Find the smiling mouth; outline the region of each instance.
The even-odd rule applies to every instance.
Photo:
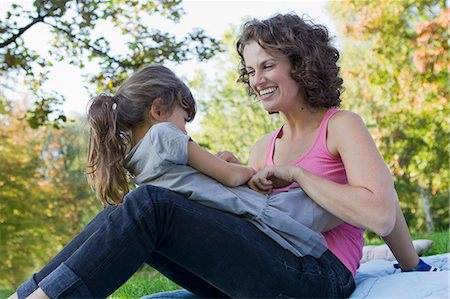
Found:
[[[275,87],[269,87],[271,88],[264,89],[259,91],[259,95],[262,96],[273,93],[276,89]]]

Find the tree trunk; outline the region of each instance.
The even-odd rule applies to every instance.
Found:
[[[420,190],[420,193],[421,201],[424,213],[426,224],[427,233],[433,233],[435,229],[434,226],[433,220],[431,214],[429,200],[429,196],[426,188],[424,188],[421,186],[419,186]]]

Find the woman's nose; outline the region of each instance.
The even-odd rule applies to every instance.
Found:
[[[256,86],[263,85],[265,82],[265,77],[263,73],[261,72],[255,72],[254,76],[253,77],[253,85]]]

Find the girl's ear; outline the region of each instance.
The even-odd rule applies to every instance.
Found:
[[[163,121],[167,119],[164,107],[165,108],[161,99],[162,98],[156,98],[152,103],[148,113],[149,113],[150,120],[151,119],[157,121]]]

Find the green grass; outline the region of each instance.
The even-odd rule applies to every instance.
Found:
[[[126,283],[110,296],[107,298],[114,299],[137,298],[147,295],[165,291],[170,291],[180,289],[180,287],[149,267],[145,266],[130,278]],[[433,244],[431,248],[425,252],[422,256],[432,255],[450,252],[449,235],[449,229],[441,232],[437,232],[430,235],[413,236],[413,239],[429,239],[433,240]],[[0,289],[0,298],[6,298],[14,292],[12,289]],[[382,244],[382,239],[371,239],[369,244]]]
[[[449,238],[450,230],[448,229],[440,232],[436,232],[432,234],[424,235],[419,236],[415,235],[412,236],[413,240],[424,239],[428,239],[433,241],[433,245],[426,251],[421,255],[424,256],[432,255],[450,252],[450,247]],[[371,233],[366,233],[366,241],[365,245],[379,245],[384,244],[383,240],[379,237]]]
[[[135,274],[123,285],[110,296],[108,298],[113,299],[138,298],[147,295],[165,291],[170,291],[180,289],[180,287],[154,270],[147,266],[143,266],[145,267],[139,271]]]
[[[5,298],[9,297],[13,292],[14,294],[14,290],[10,289],[0,289],[0,298]]]
[[[421,255],[425,256],[445,253],[450,252],[450,248],[449,237],[450,230],[444,230],[446,231],[437,232],[429,235],[421,236],[413,236],[413,239],[429,239],[433,241],[433,244],[430,249],[429,249]]]

